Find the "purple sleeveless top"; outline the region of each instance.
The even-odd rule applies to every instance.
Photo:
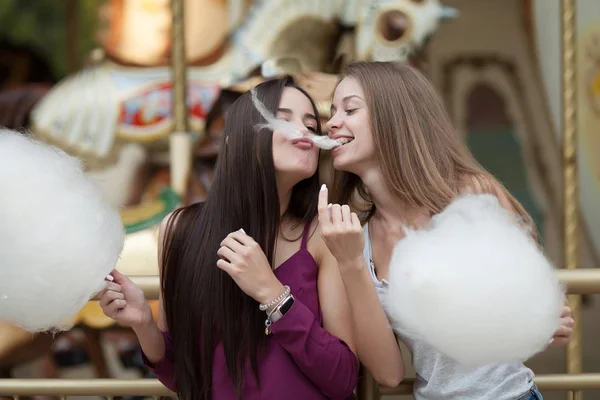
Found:
[[[317,285],[318,265],[307,247],[310,224],[307,224],[304,230],[300,249],[273,271],[282,284],[289,286],[295,298],[293,305],[283,317],[271,326],[264,351],[260,355],[258,372],[261,384],[259,388],[249,363],[246,367],[246,383],[241,397],[245,400],[257,400],[282,399],[291,400],[336,399],[343,400],[355,398],[353,392],[358,380],[359,363],[356,357],[342,340],[330,334],[322,328],[322,315],[319,305]],[[224,400],[237,400],[227,369],[222,342],[215,349],[213,368],[213,399]],[[144,362],[164,385],[176,392],[173,353],[171,339],[167,332],[163,332],[166,345],[165,357],[155,365],[151,364],[142,352],[142,357]]]

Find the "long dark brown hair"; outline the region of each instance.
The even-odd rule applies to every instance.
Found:
[[[180,209],[174,213],[171,222],[176,221],[176,225],[167,226],[162,256],[162,292],[168,328],[173,341],[175,362],[175,383],[179,395],[183,400],[211,399],[213,358],[216,345],[222,340],[228,370],[234,387],[240,397],[245,381],[245,366],[249,356],[254,375],[258,380],[258,366],[257,357],[265,341],[264,325],[265,313],[259,310],[257,302],[243,292],[227,273],[216,267],[220,243],[228,234],[241,228],[260,245],[271,265],[282,218],[287,217],[299,222],[310,223],[316,212],[319,184],[317,173],[295,185],[287,212],[281,217],[273,157],[272,132],[267,129],[256,130],[254,126],[265,122],[252,103],[251,95],[248,91],[232,104],[226,117],[221,152],[218,157],[213,182],[205,201]],[[291,76],[259,84],[256,89],[258,97],[269,111],[276,112],[285,87],[292,87],[302,91],[311,102],[318,122],[317,108],[308,94],[297,87]]]

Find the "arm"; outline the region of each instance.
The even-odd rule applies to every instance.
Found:
[[[404,368],[402,356],[398,343],[378,297],[363,256],[364,240],[361,224],[356,214],[351,212],[347,205],[342,206],[335,204],[328,208],[328,190],[324,184],[319,195],[319,219],[322,236],[328,248],[336,259],[346,292],[353,323],[354,337],[359,358],[379,384],[390,387],[395,387],[401,382],[404,376]]]
[[[404,377],[404,365],[400,347],[381,304],[364,260],[362,258],[351,261],[340,263],[339,267],[349,302],[358,354],[362,363],[369,371],[375,380],[381,385],[389,387],[397,387]]]
[[[151,318],[149,323],[136,327],[132,327],[139,340],[142,352],[142,361],[152,372],[156,376],[158,380],[171,390],[176,391],[174,376],[174,363],[171,339],[168,333],[168,329],[165,315],[162,295],[159,291],[158,324]],[[169,214],[163,221],[159,227],[158,244],[158,257],[160,278],[162,279],[162,252],[166,229],[172,214]]]
[[[297,299],[287,313],[277,322],[272,325],[270,329],[275,339],[287,350],[301,370],[324,394],[332,398],[346,398],[351,396],[358,382],[359,362],[354,352],[351,317],[343,284],[335,260],[324,245],[318,246],[323,254],[320,261],[318,280],[319,301],[323,315],[323,328],[319,324],[313,313]]]

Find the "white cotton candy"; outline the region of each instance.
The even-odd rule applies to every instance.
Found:
[[[422,340],[458,362],[470,367],[486,364],[517,361],[524,361],[545,348],[560,325],[559,318],[564,302],[564,293],[553,267],[533,241],[527,230],[517,224],[515,217],[501,207],[496,197],[489,195],[466,195],[457,199],[442,212],[432,218],[430,228],[407,232],[407,236],[395,246],[390,265],[389,287],[384,303],[396,329]]]
[[[71,327],[72,319],[91,297],[103,288],[105,278],[114,268],[124,244],[124,229],[118,212],[105,203],[101,194],[85,175],[78,160],[55,148],[33,140],[19,133],[3,129],[0,133],[0,321],[8,322],[32,332],[65,330]]]
[[[262,102],[258,98],[254,87],[251,91],[252,99],[253,103],[263,118],[267,121],[266,123],[257,125],[257,129],[261,129],[265,128],[273,131],[278,130],[282,132],[289,140],[299,139],[304,137],[308,138],[318,147],[325,150],[329,150],[342,145],[337,141],[326,136],[321,136],[310,133],[304,133],[299,130],[291,123],[287,121],[278,119],[270,112],[266,108]]]

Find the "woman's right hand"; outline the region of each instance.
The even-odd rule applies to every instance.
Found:
[[[319,221],[322,235],[325,242],[333,256],[337,259],[338,264],[355,264],[358,260],[362,266],[364,245],[364,238],[361,223],[356,213],[350,211],[349,206],[336,204],[328,205],[328,190],[325,184],[321,188],[318,205]]]
[[[134,328],[144,326],[153,320],[152,312],[149,304],[145,298],[143,291],[128,278],[117,271],[113,270],[111,275],[115,280],[106,282],[106,287],[99,293],[100,301],[100,305],[105,315],[119,323]]]

